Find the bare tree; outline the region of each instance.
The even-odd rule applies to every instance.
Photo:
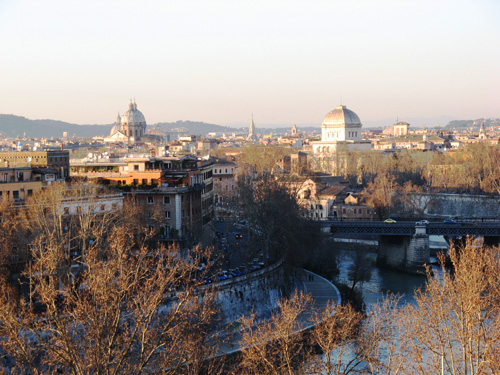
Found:
[[[305,346],[301,330],[303,326],[301,318],[306,310],[310,307],[311,299],[308,295],[299,293],[294,295],[289,299],[283,299],[278,302],[278,307],[269,320],[257,321],[255,314],[241,320],[243,331],[240,345],[243,349],[242,358],[239,368],[239,373],[246,374],[290,374],[303,373],[301,369],[305,364],[304,359],[308,357],[308,352]]]
[[[363,197],[369,206],[373,207],[379,219],[387,218],[391,211],[393,195],[397,185],[394,177],[390,174],[379,174],[375,179],[373,183],[369,183],[365,190],[363,192]]]
[[[101,217],[88,210],[89,217],[77,219],[88,228],[81,231],[80,243],[89,238],[95,239],[87,244],[80,258],[72,258],[67,255],[64,218],[56,215],[59,211],[55,209],[45,224],[41,222],[42,209],[39,223],[35,222],[32,228],[39,230],[38,236],[33,235],[31,261],[24,274],[32,286],[28,300],[13,298],[9,289],[3,288],[0,295],[0,313],[2,345],[7,357],[13,360],[12,371],[31,373],[49,373],[57,371],[76,374],[161,373],[171,374],[186,373],[197,373],[208,366],[213,374],[220,371],[219,364],[204,361],[218,353],[218,336],[213,326],[218,314],[211,289],[201,286],[205,276],[200,273],[200,261],[211,257],[201,248],[190,249],[184,256],[177,248],[147,247],[147,234],[143,237],[134,230],[134,224],[124,219],[135,216],[124,212],[109,221],[104,231]]]
[[[429,277],[425,289],[418,291],[416,295],[416,305],[408,305],[404,307],[402,328],[400,335],[407,338],[409,346],[405,351],[406,359],[403,373],[489,374],[498,372],[499,365],[498,347],[500,340],[499,289],[499,263],[496,249],[483,248],[469,240],[462,249],[450,248],[449,254],[453,268],[453,274],[443,267],[441,271],[441,277]]]
[[[316,313],[313,320],[315,324],[310,336],[311,344],[319,347],[321,351],[322,355],[312,356],[308,361],[308,373],[314,374],[335,375],[344,375],[360,370],[364,359],[360,354],[358,349],[357,340],[363,317],[361,313],[355,312],[350,305],[342,306],[337,306],[333,303],[329,303],[323,311]]]

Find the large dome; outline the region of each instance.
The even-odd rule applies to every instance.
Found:
[[[340,105],[326,115],[323,120],[323,125],[361,125],[360,120],[356,113],[346,108],[346,106]]]
[[[137,110],[137,105],[134,100],[134,103],[130,103],[129,106],[129,110],[122,115],[121,121],[121,125],[146,125],[146,121],[144,116],[141,111]]]

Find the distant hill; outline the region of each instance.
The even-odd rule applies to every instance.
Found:
[[[485,122],[485,127],[495,126],[499,126],[500,124],[500,119],[498,118],[487,118],[489,119],[479,118],[481,119],[469,120],[457,120],[451,121],[447,124],[445,128],[450,130],[455,129],[467,128],[476,126],[474,127],[478,128],[479,127],[481,123]]]
[[[164,122],[153,125],[156,127],[157,125],[161,131],[171,132],[180,130],[185,129],[185,132],[194,135],[205,135],[209,133],[218,133],[223,132],[228,133],[241,131],[241,129],[213,124],[203,122],[189,121],[177,121],[168,123]]]
[[[363,129],[368,130],[368,129],[385,128],[392,125],[398,121],[404,121],[409,123],[413,131],[417,128],[424,127],[432,128],[438,125],[438,124],[442,126],[456,119],[450,116],[443,115],[436,117],[404,117],[388,119],[380,120],[362,120]]]
[[[63,136],[63,132],[67,132],[69,137],[84,137],[105,136],[109,135],[113,124],[103,125],[80,125],[54,120],[33,120],[20,116],[4,114],[0,114],[0,133],[4,136],[9,138],[14,137],[21,136],[25,133],[27,138],[59,138]],[[202,122],[190,121],[179,121],[169,123],[165,122],[154,125],[155,127],[159,125],[159,130],[167,132],[176,131],[181,129],[190,134],[205,135],[211,132],[238,132],[240,129]],[[153,126],[148,126],[149,130]]]
[[[108,135],[113,125],[79,125],[53,120],[31,120],[20,116],[0,114],[0,133],[6,137],[11,137],[22,136],[26,132],[26,137],[33,138],[51,138],[49,137],[59,138],[63,136],[65,130],[70,138],[74,135],[78,137],[92,137],[98,135]]]

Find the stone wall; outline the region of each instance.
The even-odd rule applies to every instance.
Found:
[[[420,207],[424,212],[427,217],[435,217],[440,218],[453,217],[476,218],[489,218],[500,217],[500,196],[470,195],[466,194],[414,194],[423,199],[417,199],[421,205]]]
[[[243,315],[247,315],[254,310],[259,317],[268,314],[271,309],[276,307],[276,301],[288,293],[287,285],[284,274],[284,268],[283,261],[279,263],[257,271],[236,278],[230,279],[217,283],[218,291],[218,301],[222,310],[224,322],[228,323],[236,320]]]

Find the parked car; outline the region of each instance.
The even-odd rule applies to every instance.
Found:
[[[442,222],[447,223],[456,223],[456,221],[452,219],[446,219]]]
[[[384,219],[384,223],[392,224],[397,222],[396,221],[396,220],[389,218],[385,220]]]
[[[235,239],[238,240],[243,239],[243,235],[240,233],[236,233],[235,235]]]

